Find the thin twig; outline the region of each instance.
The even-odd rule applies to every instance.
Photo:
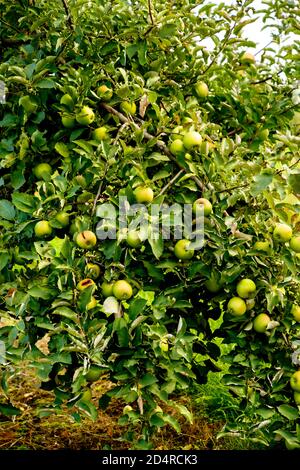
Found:
[[[68,5],[67,0],[62,0],[63,5],[65,10],[65,12],[67,16],[67,22],[71,30],[74,31],[74,27],[73,23],[69,9]]]
[[[0,22],[7,26],[7,27],[20,34],[23,32],[21,31],[17,28],[7,22],[1,18],[0,17]]]
[[[182,168],[168,183],[164,186],[158,195],[159,196],[160,196],[169,189],[172,185],[179,177],[184,171]]]
[[[134,120],[130,120],[124,115],[118,111],[114,108],[107,104],[102,102],[101,105],[106,111],[118,117],[122,123],[130,123],[138,130],[142,130]],[[170,151],[164,142],[160,140],[156,140],[156,146],[164,153],[183,171],[187,172],[187,170],[184,166],[180,164]],[[202,181],[196,176],[192,175],[190,178],[194,181],[201,190],[201,191],[205,191],[206,187]],[[156,137],[144,130],[144,138],[149,141],[157,138]]]
[[[99,185],[97,193],[95,198],[93,202],[92,215],[94,214],[96,207],[98,201],[101,194],[102,189],[104,180],[107,170],[107,164],[106,164],[104,169],[104,173]]]
[[[148,9],[151,22],[152,25],[154,25],[154,21],[153,17],[152,12],[151,0],[148,0]]]
[[[211,62],[201,74],[202,75],[206,74],[209,69],[214,65],[218,57],[223,51],[228,43],[229,40],[233,31],[237,24],[239,20],[238,19],[236,19],[233,24],[231,28],[227,31],[227,33],[224,38],[223,42],[220,48],[217,53],[215,53],[214,57]],[[244,3],[241,8],[241,11],[245,10],[244,9]],[[237,13],[236,18],[238,18],[239,15]],[[247,1],[243,2],[246,3],[246,2]]]
[[[273,42],[273,39],[271,40],[263,47],[254,54],[255,56],[257,55],[266,48]]]
[[[215,192],[219,194],[225,192],[229,192],[236,189],[241,189],[246,187],[249,186],[249,183],[245,183],[245,184],[233,186],[229,188],[218,191]]]
[[[265,78],[258,81],[250,82],[250,85],[254,85],[266,82],[267,81],[273,79],[273,76],[269,76]],[[277,72],[277,75],[279,75],[284,71],[282,70],[281,70]]]

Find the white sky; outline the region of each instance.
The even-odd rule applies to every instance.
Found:
[[[272,39],[271,29],[264,29],[262,32],[262,27],[265,26],[261,18],[261,15],[257,14],[256,17],[256,21],[248,25],[244,28],[242,33],[244,38],[257,43],[257,46],[254,48],[246,48],[254,54],[258,53],[261,49],[267,46]],[[237,0],[209,0],[209,3],[213,3],[217,5],[221,3],[227,5],[235,4]],[[261,0],[255,0],[251,6],[257,11],[266,7]],[[200,43],[204,45],[210,50],[214,49],[215,45],[210,39],[205,40]],[[296,36],[291,34],[289,39],[285,40],[285,44],[293,41]],[[278,45],[273,43],[271,47],[278,50]],[[259,59],[259,54],[257,54]]]

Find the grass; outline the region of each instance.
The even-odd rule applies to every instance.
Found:
[[[127,449],[131,446],[123,438],[127,428],[118,424],[118,419],[121,415],[124,404],[121,400],[113,400],[106,411],[99,410],[98,419],[94,422],[82,415],[80,423],[73,420],[72,414],[75,410],[64,407],[56,412],[47,416],[39,416],[38,409],[48,407],[53,401],[53,393],[39,389],[39,383],[33,373],[24,368],[20,370],[10,381],[10,397],[13,404],[21,410],[21,414],[13,417],[0,417],[0,449],[55,450],[59,449],[88,450],[116,450]],[[183,417],[177,415],[172,408],[163,410],[175,416],[181,424],[181,433],[177,433],[169,426],[159,429],[154,437],[153,444],[155,450],[201,450],[214,449],[222,450],[255,448],[248,442],[229,437],[216,439],[228,417],[233,418],[238,410],[238,400],[232,397],[226,389],[220,382],[220,374],[210,373],[208,383],[204,385],[197,385],[192,394],[179,396],[175,398],[193,412],[194,418],[193,424],[187,423]],[[95,405],[102,394],[111,387],[110,382],[102,379],[92,385],[93,401]],[[0,401],[4,401],[3,393],[0,393]]]

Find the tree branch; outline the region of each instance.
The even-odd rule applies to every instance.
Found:
[[[238,17],[238,13],[234,22],[230,29],[228,30],[226,35],[225,36],[222,44],[220,48],[217,53],[215,53],[214,57],[211,62],[201,74],[202,75],[206,74],[209,69],[214,65],[219,55],[222,53],[226,46],[228,42],[235,27],[236,27],[239,20],[237,19]],[[244,3],[241,7],[241,11],[245,10],[244,9]],[[246,3],[246,2],[247,1],[243,2]]]
[[[153,17],[152,12],[151,0],[148,0],[148,9],[151,22],[152,25],[154,25],[154,21]]]
[[[162,188],[158,195],[159,196],[160,196],[169,189],[172,185],[181,175],[184,171],[182,168],[163,188]]]
[[[101,107],[111,114],[112,114],[118,117],[122,123],[131,123],[137,130],[141,130],[137,123],[129,119],[124,115],[109,105],[105,103],[101,102]],[[156,146],[172,160],[179,168],[185,172],[187,172],[187,170],[184,166],[180,164],[170,151],[167,146],[164,142],[160,140],[156,140]],[[202,191],[206,191],[206,187],[204,184],[197,176],[194,175],[190,177],[197,185]],[[144,130],[144,138],[149,141],[157,138],[156,137]]]
[[[65,11],[67,18],[67,22],[69,26],[69,28],[73,31],[74,31],[74,27],[73,23],[69,9],[68,5],[67,0],[62,0],[62,1]]]

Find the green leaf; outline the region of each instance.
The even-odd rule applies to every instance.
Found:
[[[10,255],[6,252],[1,252],[0,255],[0,271],[7,265],[10,259]]]
[[[94,404],[88,401],[79,400],[76,404],[77,407],[89,417],[92,421],[96,421],[98,416],[97,408],[96,408]]]
[[[46,300],[50,299],[56,292],[56,291],[47,287],[38,286],[34,286],[28,290],[28,294],[32,297],[39,298]]]
[[[63,143],[61,142],[57,142],[55,145],[55,149],[59,154],[65,158],[68,158],[70,154],[68,147]]]
[[[0,122],[0,127],[13,127],[17,124],[18,120],[18,118],[16,115],[10,114],[5,114],[3,119]]]
[[[275,411],[273,408],[260,407],[262,408],[258,408],[256,412],[264,419],[269,419],[274,415]]]
[[[149,373],[146,373],[139,381],[141,387],[144,387],[152,385],[158,381],[156,377],[153,375]]]
[[[21,414],[21,410],[17,408],[10,404],[6,404],[0,403],[0,412],[5,416],[16,416]]]
[[[147,303],[147,300],[142,298],[135,298],[130,304],[130,306],[128,310],[128,315],[130,319],[131,320],[135,320],[138,316],[144,309]]]
[[[292,406],[287,404],[285,404],[278,406],[277,409],[279,412],[281,414],[289,420],[295,420],[299,418],[299,410],[296,408]]]
[[[163,415],[163,418],[164,422],[168,424],[175,429],[176,432],[179,433],[181,432],[181,428],[180,425],[177,420],[173,417],[169,415]]]
[[[2,199],[4,200],[0,200],[0,218],[2,218],[8,220],[13,220],[15,217],[15,209],[13,205],[10,201],[6,200]]]
[[[291,187],[294,192],[298,194],[300,193],[300,170],[295,170],[289,175],[288,179],[288,183]]]
[[[159,414],[152,414],[150,418],[150,425],[152,426],[159,427],[163,427],[165,424],[165,422]]]
[[[12,195],[12,201],[14,206],[19,210],[26,213],[33,214],[37,207],[37,202],[35,198],[32,195],[23,193],[14,192]]]
[[[147,52],[147,45],[146,41],[145,41],[138,43],[138,56],[139,62],[143,67],[147,62],[146,54]]]
[[[160,38],[164,38],[173,37],[176,35],[176,25],[172,24],[165,24],[159,29],[158,33]]]
[[[158,259],[162,256],[164,249],[164,242],[160,234],[159,236],[156,240],[154,237],[150,236],[148,239],[150,245],[153,253],[156,259]]]
[[[41,80],[36,83],[35,82],[35,86],[39,88],[46,89],[55,88],[56,85],[54,81],[50,79],[46,78]]]
[[[119,345],[121,347],[128,347],[130,338],[129,339],[129,334],[127,324],[124,318],[115,318],[113,328],[117,333]]]
[[[23,186],[23,185],[25,182],[26,181],[24,176],[23,169],[18,169],[14,171],[12,171],[11,176],[11,181],[12,187],[16,190]]]
[[[79,321],[76,312],[75,312],[68,307],[64,306],[63,306],[56,308],[52,313],[52,314],[57,315],[64,317],[65,317],[74,321],[77,322]]]
[[[258,175],[254,178],[255,183],[250,187],[250,193],[254,196],[256,196],[268,188],[268,187],[272,182],[273,178],[273,174],[267,173],[266,172]]]

